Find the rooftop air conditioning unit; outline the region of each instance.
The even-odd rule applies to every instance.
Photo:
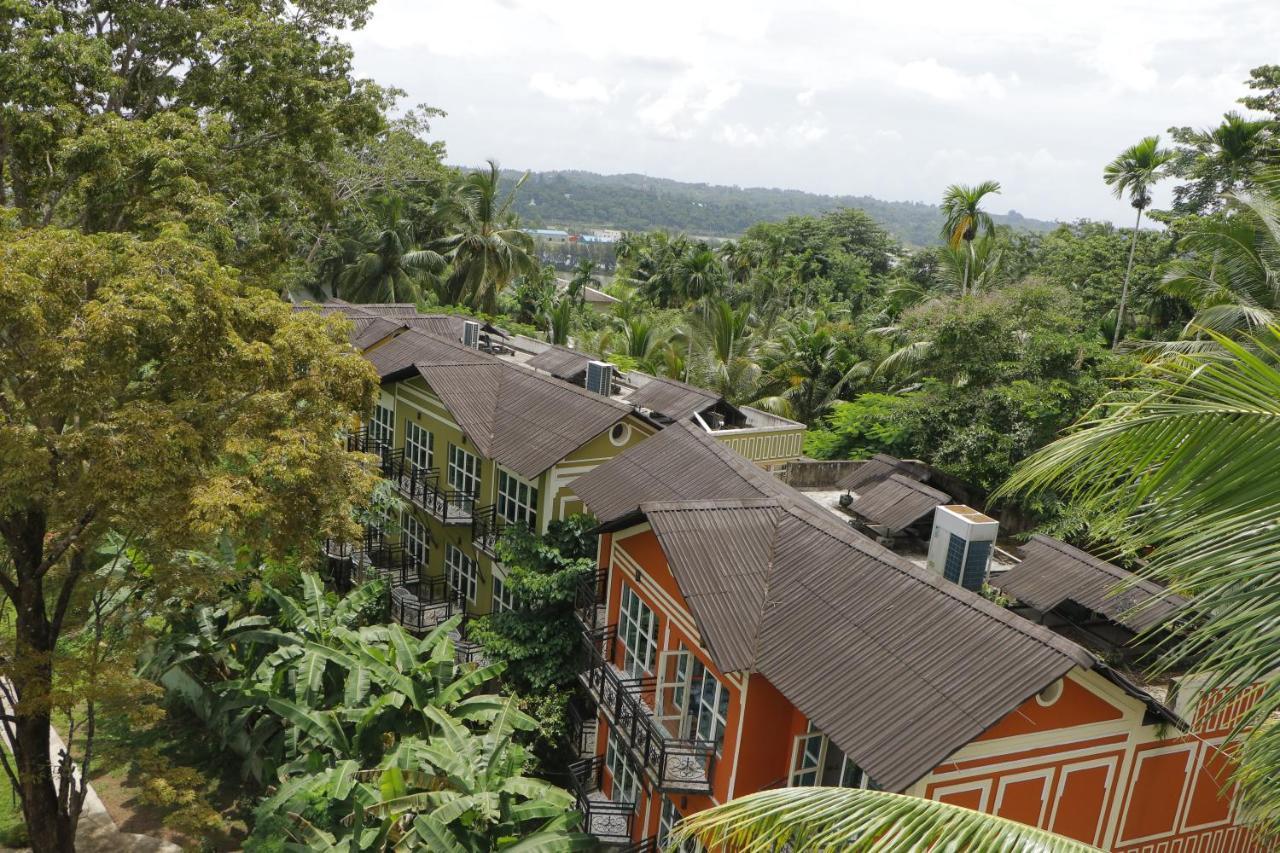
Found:
[[[987,577],[992,552],[995,546],[999,526],[997,521],[970,507],[962,505],[938,506],[935,511],[927,565],[930,570],[974,592],[980,591]]]
[[[610,396],[612,392],[614,366],[608,362],[596,361],[589,361],[586,371],[585,384],[586,389],[595,393],[605,396]]]
[[[463,332],[462,341],[465,346],[472,348],[478,348],[480,341],[480,323],[468,320],[463,323]]]

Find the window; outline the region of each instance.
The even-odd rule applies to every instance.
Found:
[[[639,773],[627,754],[624,742],[619,738],[614,730],[610,729],[606,749],[605,764],[612,778],[611,799],[616,802],[637,802],[640,784]]]
[[[493,603],[492,608],[493,612],[511,611],[515,609],[514,602],[514,597],[511,591],[507,589],[503,579],[496,574],[493,575]]]
[[[532,531],[537,531],[537,517],[538,489],[521,480],[505,471],[500,469],[498,475],[497,514],[511,523],[523,523]]]
[[[873,787],[870,778],[843,751],[810,723],[808,732],[797,737],[790,780],[790,786],[817,786],[863,788]]]
[[[685,727],[685,737],[715,743],[717,754],[721,751],[726,724],[729,701],[729,692],[705,666],[700,660],[691,654],[687,654],[684,658],[690,662],[689,688],[691,701]]]
[[[433,434],[416,423],[412,422],[406,422],[405,435],[405,461],[409,464],[423,470],[433,467]]]
[[[450,443],[448,455],[447,483],[453,489],[475,495],[479,493],[481,474],[481,463],[478,457]]]
[[[667,850],[668,840],[676,825],[682,817],[670,799],[664,797],[660,818],[658,833],[658,849]],[[703,853],[705,849],[702,844],[695,839],[689,839],[673,850],[677,853]]]
[[[451,543],[446,549],[446,575],[453,593],[466,596],[464,597],[473,604],[476,600],[478,577],[477,562]]]
[[[405,510],[402,527],[404,535],[404,545],[413,567],[417,569],[425,569],[429,560],[430,548],[429,550],[430,536],[427,528],[411,511]]]
[[[612,444],[616,446],[621,446],[627,443],[631,436],[631,427],[627,424],[621,422],[614,425],[610,431],[609,437]]]
[[[394,446],[394,410],[378,403],[374,408],[373,415],[369,424],[369,437],[372,441],[381,443],[389,448]]]
[[[621,607],[618,628],[618,636],[623,646],[623,670],[633,677],[654,673],[656,651],[657,621],[655,615],[629,586],[623,584]]]

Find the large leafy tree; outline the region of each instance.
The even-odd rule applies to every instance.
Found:
[[[162,8],[137,0],[106,5],[75,0],[42,3],[6,3],[0,11],[0,197],[0,205],[14,208],[23,225],[61,225],[90,232],[127,231],[151,235],[179,223],[248,275],[272,274],[337,210],[330,166],[341,152],[381,128],[390,93],[351,75],[351,50],[336,34],[364,24],[371,4],[365,0],[306,0],[286,6],[275,2],[217,2]]]
[[[489,161],[488,169],[473,170],[447,195],[440,205],[439,215],[449,224],[447,233],[437,243],[436,247],[452,264],[452,271],[446,284],[446,297],[453,304],[464,303],[488,313],[496,312],[498,295],[519,275],[535,273],[537,269],[532,238],[518,227],[512,209],[517,191],[523,179],[504,195],[500,191],[501,170],[495,161]]]
[[[990,214],[980,206],[986,196],[999,193],[1001,188],[997,181],[988,180],[976,185],[953,184],[946,188],[941,206],[944,217],[941,235],[948,245],[954,249],[963,245],[967,256],[960,292],[962,296],[969,292],[970,270],[972,265],[973,241],[981,232],[990,233],[995,229]]]
[[[1275,520],[1280,512],[1280,453],[1280,327],[1269,326],[1246,341],[1217,336],[1215,350],[1170,356],[1149,364],[1123,387],[1104,398],[1078,428],[1028,458],[1002,490],[1007,493],[1054,490],[1072,497],[1092,521],[1091,535],[1146,558],[1148,574],[1187,599],[1185,638],[1164,646],[1163,667],[1185,667],[1204,676],[1200,710],[1212,713],[1237,699],[1256,682],[1263,689],[1228,740],[1240,747],[1245,810],[1270,830],[1280,830],[1280,787],[1274,771],[1280,758],[1280,729],[1274,722],[1280,704],[1280,529]]]
[[[18,701],[8,728],[15,745],[12,775],[36,851],[70,850],[83,789],[61,799],[49,767],[50,693],[58,676],[54,656],[72,604],[95,583],[90,556],[112,529],[154,557],[153,574],[191,570],[163,557],[174,548],[234,529],[250,547],[273,553],[315,542],[317,535],[350,533],[346,520],[371,486],[371,477],[334,437],[370,404],[375,381],[369,366],[349,349],[341,322],[291,310],[270,292],[246,286],[204,250],[174,237],[148,242],[121,235],[87,235],[51,228],[7,234],[0,252],[0,476],[0,587],[15,606],[14,630],[3,668]]]
[[[1129,257],[1118,306],[1112,343],[1113,349],[1118,347],[1123,331],[1131,277],[1143,211],[1153,202],[1149,191],[1162,176],[1164,167],[1173,156],[1172,152],[1160,147],[1158,136],[1149,136],[1123,151],[1104,168],[1104,182],[1111,187],[1116,197],[1122,199],[1127,195],[1132,206],[1136,211],[1136,218],[1130,245]]]

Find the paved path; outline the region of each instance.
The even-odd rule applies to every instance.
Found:
[[[90,784],[83,806],[77,830],[76,841],[77,853],[181,853],[181,848],[173,843],[152,837],[121,831],[112,818],[94,789]],[[62,740],[56,730],[50,730],[50,759],[56,774],[60,753],[64,748]],[[0,736],[12,753],[12,745],[8,740],[7,730],[0,725]],[[4,699],[0,697],[0,706],[7,714],[10,710]],[[73,771],[79,780],[79,768]],[[3,852],[10,848],[0,848]]]

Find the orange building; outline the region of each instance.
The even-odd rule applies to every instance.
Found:
[[[580,743],[587,757],[573,768],[589,829],[606,843],[653,850],[680,817],[733,798],[772,787],[806,785],[873,787],[952,802],[1038,826],[1112,850],[1140,853],[1227,853],[1260,849],[1238,824],[1230,790],[1224,790],[1229,761],[1217,747],[1231,723],[1231,714],[1189,722],[1110,668],[1089,649],[892,552],[694,428],[676,424],[576,480],[574,490],[601,522],[599,578],[579,601],[588,661],[581,676],[590,704],[581,714]]]

